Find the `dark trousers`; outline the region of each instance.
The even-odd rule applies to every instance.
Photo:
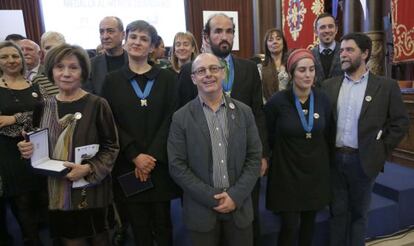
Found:
[[[192,244],[192,246],[218,246],[222,245],[231,246],[253,246],[253,238],[252,227],[251,225],[245,228],[238,228],[234,223],[233,219],[223,220],[217,219],[216,225],[213,230],[207,232],[203,232],[189,231]]]
[[[5,246],[10,245],[12,244],[11,240],[12,240],[11,236],[8,232],[7,227],[7,219],[6,206],[6,202],[4,198],[0,198],[0,246]]]
[[[0,234],[1,235],[6,238],[8,234],[7,229],[7,225],[3,227],[3,223],[7,223],[6,220],[6,202],[10,203],[10,208],[18,223],[20,227],[23,238],[24,245],[42,245],[40,240],[39,233],[39,223],[38,198],[38,192],[33,192],[31,193],[27,193],[7,198],[7,199],[2,198],[0,202],[1,203],[0,208],[0,220],[1,225]]]
[[[296,241],[298,241],[298,246],[311,246],[312,244],[314,228],[314,223],[317,212],[316,210],[309,210],[311,211],[291,212],[283,212],[279,213],[281,220],[281,228],[278,239],[278,246],[292,246],[296,245]]]
[[[335,166],[331,168],[331,173],[333,196],[333,200],[331,204],[330,237],[330,246],[343,246],[347,245],[354,246],[361,246],[365,245],[365,235],[367,220],[367,215],[371,199],[371,193],[375,178],[368,177],[363,170],[360,162],[358,153],[342,153],[336,152]]]
[[[259,204],[260,190],[260,184],[261,179],[259,178],[257,182],[252,191],[251,195],[253,208],[253,212],[254,216],[252,224],[253,230],[253,244],[254,246],[258,246],[262,245],[261,243],[261,239],[260,220]]]
[[[167,202],[127,202],[126,207],[127,205],[128,221],[130,222],[136,246],[153,246],[155,241],[157,246],[172,246],[172,226],[170,212],[170,201]]]

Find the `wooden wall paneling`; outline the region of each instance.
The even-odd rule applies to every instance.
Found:
[[[260,18],[259,16],[260,28],[259,32],[260,34],[260,52],[264,54],[264,44],[263,42],[266,31],[271,28],[275,28],[276,26],[276,18],[280,18],[279,17],[276,11],[276,0],[259,0],[259,10]]]
[[[251,1],[229,0],[185,0],[187,24],[187,29],[194,34],[194,35],[201,47],[201,34],[203,25],[202,21],[202,10],[219,11],[237,11],[238,13],[239,30],[237,30],[239,34],[239,51],[233,51],[234,54],[240,57],[249,58],[254,54],[253,31],[253,7]]]
[[[404,93],[402,96],[408,112],[410,121],[410,125],[408,133],[401,142],[398,146],[392,153],[391,157],[388,159],[391,161],[405,166],[414,167],[414,94],[408,93]]]

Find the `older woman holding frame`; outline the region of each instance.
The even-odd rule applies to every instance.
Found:
[[[48,52],[45,63],[46,73],[50,81],[54,82],[59,87],[59,93],[55,96],[46,99],[40,118],[40,128],[49,128],[49,145],[51,149],[52,158],[66,161],[63,165],[70,170],[64,177],[48,176],[50,231],[51,237],[60,239],[64,245],[110,245],[106,220],[107,207],[112,203],[111,171],[119,150],[117,131],[110,107],[105,99],[88,93],[81,88],[82,83],[87,81],[90,69],[88,54],[81,47],[65,44],[54,48]],[[92,157],[79,163],[75,163],[75,148],[92,144],[100,145],[98,152]],[[23,157],[30,158],[34,152],[32,142],[22,141],[18,145]],[[73,182],[81,180],[86,180],[87,185],[77,188],[73,188]]]

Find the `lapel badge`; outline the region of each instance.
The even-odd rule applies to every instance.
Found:
[[[315,119],[319,119],[320,115],[318,113],[314,113],[314,115],[313,115]]]
[[[80,112],[76,112],[74,115],[74,117],[76,120],[80,120],[82,118],[82,114]]]
[[[368,96],[365,97],[365,101],[370,102],[372,99],[372,97],[368,95]]]
[[[32,92],[32,97],[37,98],[38,98],[38,94],[36,92]]]
[[[230,102],[229,104],[229,108],[233,110],[235,109],[235,107],[234,103]]]

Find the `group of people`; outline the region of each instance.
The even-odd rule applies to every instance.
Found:
[[[344,34],[339,43],[334,40],[338,29],[333,16],[325,12],[315,20],[315,30],[321,43],[312,50],[301,49],[289,50],[282,32],[277,29],[269,29],[264,38],[265,60],[259,64],[231,55],[235,28],[232,19],[224,14],[210,16],[203,29],[203,53],[199,54],[194,36],[188,32],[178,32],[174,39],[169,65],[165,67],[154,59],[156,49],[164,46],[155,28],[146,21],[138,20],[128,24],[125,31],[121,19],[112,16],[104,17],[98,26],[103,53],[89,60],[86,51],[79,46],[66,44],[62,34],[47,31],[42,37],[40,46],[29,40],[0,42],[0,156],[0,243],[7,245],[10,241],[7,230],[5,207],[8,203],[19,224],[25,245],[42,245],[39,236],[39,214],[45,199],[48,203],[48,222],[51,237],[63,245],[111,245],[107,220],[113,220],[122,235],[130,224],[136,246],[173,245],[170,201],[181,196],[184,222],[193,245],[261,245],[258,205],[261,176],[267,175],[266,208],[280,215],[282,223],[277,245],[312,245],[314,223],[317,212],[330,205],[330,245],[364,245],[365,229],[372,187],[390,152],[404,136],[408,128],[408,117],[396,81],[372,74],[367,67],[372,48],[371,38],[361,33]],[[33,144],[24,138],[25,133],[36,128],[49,128],[50,158],[62,160],[69,171],[65,176],[39,176],[30,166],[29,160],[33,153]],[[99,144],[99,151],[91,158],[75,164],[75,147]],[[143,185],[152,184],[148,189],[127,193],[122,185],[125,175],[132,175],[135,181]],[[73,189],[72,183],[84,178],[87,185]]]

